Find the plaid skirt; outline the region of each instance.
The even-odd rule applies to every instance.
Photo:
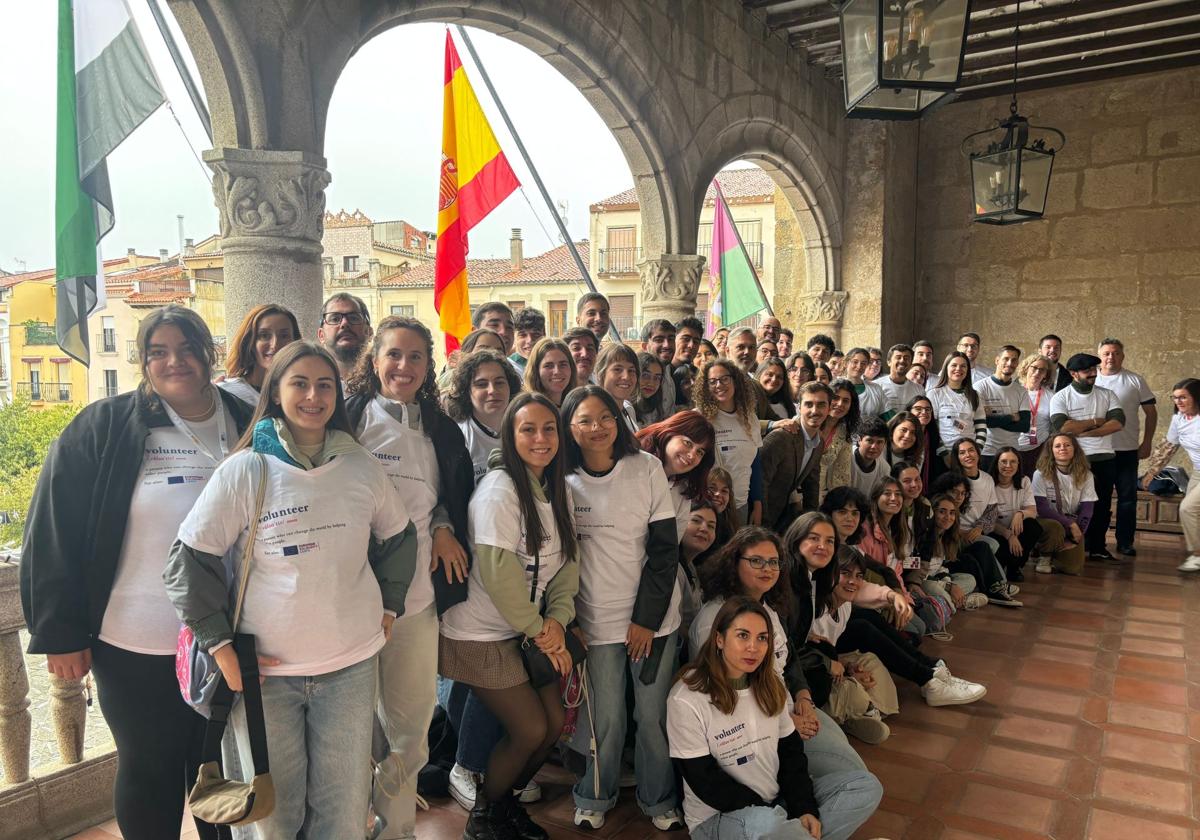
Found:
[[[495,641],[454,640],[439,634],[438,672],[442,677],[471,686],[487,689],[501,689],[510,688],[528,682],[529,678],[520,649],[520,638]]]

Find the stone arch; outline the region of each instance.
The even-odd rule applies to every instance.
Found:
[[[386,3],[346,0],[281,0],[271,3],[241,3],[234,0],[168,0],[198,63],[213,117],[215,147],[300,151],[323,156],[326,113],[342,69],[362,44],[392,27],[415,22],[443,22],[485,29],[527,47],[574,83],[612,132],[631,170],[642,210],[644,248],[651,254],[679,251],[681,231],[686,231],[689,182],[674,151],[686,145],[686,112],[674,81],[667,77],[650,36],[622,6],[598,19],[587,0],[531,0],[521,5],[492,0],[465,3],[448,0],[398,0]]]

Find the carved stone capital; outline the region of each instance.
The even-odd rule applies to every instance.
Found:
[[[638,264],[641,286],[643,313],[646,318],[666,318],[674,322],[694,313],[698,291],[706,257],[695,255],[664,254],[656,258],[645,260]]]
[[[203,157],[214,173],[212,185],[215,203],[218,209],[222,249],[225,253],[275,251],[298,252],[313,256],[320,255],[325,209],[325,190],[331,180],[324,158],[303,152],[223,148],[206,151]]]
[[[805,325],[819,326],[823,325],[840,324],[844,315],[848,294],[844,291],[826,291],[802,296],[800,300],[797,314]]]

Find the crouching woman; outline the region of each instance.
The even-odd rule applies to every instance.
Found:
[[[765,838],[845,840],[872,814],[883,792],[877,779],[863,769],[826,774],[815,780],[809,775],[803,742],[794,727],[787,690],[770,663],[774,649],[773,624],[764,606],[748,597],[734,596],[723,604],[701,651],[681,673],[668,698],[667,729],[671,752],[684,780],[684,812],[691,837],[703,840],[747,840]]]
[[[390,480],[373,456],[356,441],[349,424],[336,362],[324,349],[310,342],[293,342],[277,355],[266,377],[251,426],[229,458],[220,465],[181,526],[163,577],[178,614],[215,658],[230,688],[241,691],[242,679],[232,641],[229,589],[223,558],[231,549],[237,563],[251,563],[238,632],[254,636],[263,676],[262,699],[277,805],[271,816],[254,825],[260,840],[361,836],[370,788],[370,756],[376,685],[376,654],[384,645],[396,616],[402,613],[418,555],[415,529]],[[247,737],[242,705],[232,715],[239,742]],[[253,546],[244,544],[256,512],[259,524]],[[260,481],[265,479],[262,511],[254,510]]]

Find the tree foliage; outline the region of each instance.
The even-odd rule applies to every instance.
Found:
[[[81,409],[76,405],[57,405],[45,408],[34,408],[26,398],[19,398],[6,405],[0,405],[0,521],[0,547],[19,544],[24,522],[40,470],[51,444]]]

